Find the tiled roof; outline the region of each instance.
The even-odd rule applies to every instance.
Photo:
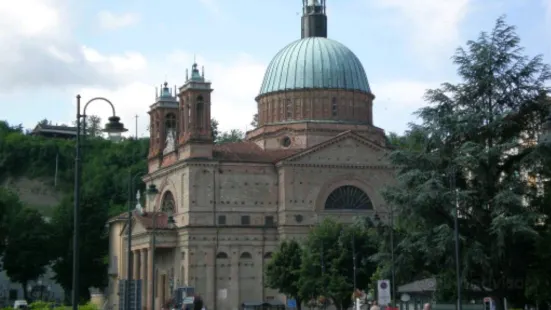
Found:
[[[164,212],[147,212],[143,214],[139,214],[134,211],[134,216],[136,220],[140,222],[143,227],[147,229],[154,229],[154,219],[156,223],[155,228],[158,229],[164,229],[168,228],[168,215]]]
[[[144,228],[149,229],[153,229],[153,220],[154,214],[159,214],[155,216],[157,222],[156,229],[164,229],[168,228],[168,215],[163,212],[147,212],[140,214],[134,210],[133,216]],[[117,221],[126,221],[128,218],[128,212],[124,212],[116,216],[112,217],[107,221],[110,223]]]
[[[261,148],[253,142],[243,141],[244,142],[226,143],[214,146],[213,154],[215,159],[223,161],[236,162],[249,162],[270,163],[274,163],[284,158],[300,152],[300,150],[265,150]]]

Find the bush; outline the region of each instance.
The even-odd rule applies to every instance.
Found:
[[[68,310],[71,308],[68,306],[60,306],[53,308],[52,309],[53,304],[49,302],[39,301],[35,302],[34,302],[29,305],[29,309],[34,310]],[[97,306],[91,303],[87,303],[87,304],[80,306],[79,305],[79,310],[99,310]],[[14,310],[11,308],[4,308],[6,309],[1,309],[4,310]]]

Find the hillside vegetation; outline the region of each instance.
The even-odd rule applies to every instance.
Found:
[[[13,222],[17,217],[6,210],[33,209],[39,211],[42,215],[51,218],[49,222],[48,240],[44,247],[27,248],[24,257],[43,256],[48,248],[48,262],[53,262],[54,278],[68,293],[71,289],[72,257],[74,168],[75,141],[70,140],[46,138],[28,135],[22,126],[14,126],[5,121],[0,121],[0,213],[0,222]],[[130,177],[146,172],[149,139],[128,139],[115,143],[92,134],[82,142],[82,174],[81,215],[81,266],[87,266],[81,269],[81,296],[85,301],[89,295],[88,288],[95,287],[102,288],[107,285],[107,259],[108,241],[105,229],[105,224],[109,218],[126,210],[128,202]],[[244,135],[238,130],[220,133],[214,120],[213,127],[216,142],[221,143],[241,140]],[[21,283],[41,275],[17,274],[13,270],[11,279]],[[136,190],[143,190],[144,186],[139,177],[134,179],[132,199],[134,199]],[[7,223],[0,228],[0,234],[4,234],[2,239],[8,238],[9,227]],[[24,236],[30,245],[38,240],[38,236]],[[20,220],[24,221],[32,219],[24,213]],[[3,268],[9,273],[6,262],[8,258],[4,257]],[[21,261],[22,266],[37,263]],[[0,255],[5,254],[4,249],[2,244]],[[19,258],[22,253],[12,253]],[[38,268],[36,272],[41,273],[42,269]],[[14,238],[22,236],[10,236]]]

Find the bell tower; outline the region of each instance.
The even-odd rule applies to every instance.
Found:
[[[176,87],[173,89],[169,89],[167,81],[158,89],[157,87],[155,94],[155,103],[150,106],[150,111],[148,112],[150,116],[150,138],[149,161],[158,160],[161,164],[163,156],[176,150],[174,146],[177,138],[178,122],[178,113],[179,107],[176,95]]]
[[[213,142],[211,123],[211,94],[213,90],[211,87],[211,82],[206,80],[204,76],[204,68],[199,73],[197,63],[192,64],[191,78],[186,71],[186,82],[180,89],[179,97],[180,101],[180,115],[179,140],[180,159],[195,158],[212,158]]]

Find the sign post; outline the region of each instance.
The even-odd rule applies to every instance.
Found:
[[[390,305],[392,300],[391,296],[390,285],[390,281],[386,279],[382,280],[378,280],[378,295],[377,293],[378,298],[378,302],[379,306],[386,306]]]

